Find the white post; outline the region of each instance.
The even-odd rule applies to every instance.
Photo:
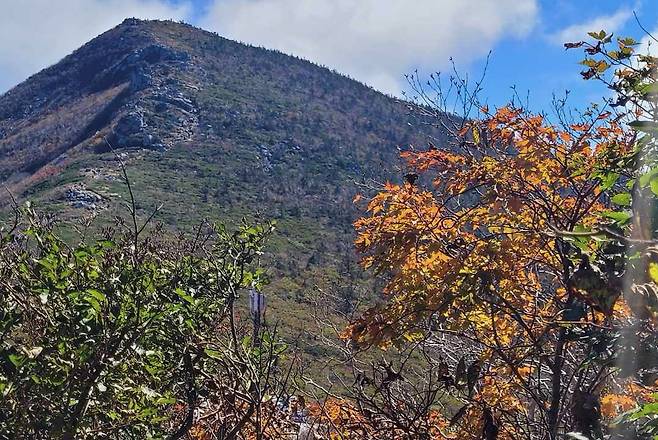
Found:
[[[252,288],[249,295],[250,303],[250,312],[253,324],[254,331],[253,332],[253,343],[260,345],[260,330],[261,324],[264,320],[266,306],[265,295],[253,288]]]

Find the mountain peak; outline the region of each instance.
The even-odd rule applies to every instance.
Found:
[[[130,157],[159,161],[176,160],[220,164],[218,180],[209,183],[211,188],[224,178],[232,182],[231,172],[250,184],[248,192],[256,188],[270,188],[254,198],[267,206],[296,192],[295,212],[303,199],[322,197],[325,189],[350,207],[347,186],[366,177],[385,177],[398,156],[396,147],[424,141],[425,136],[409,124],[406,105],[325,68],[288,55],[231,41],[189,25],[170,21],[127,19],[70,54],[57,64],[47,68],[0,97],[0,183],[7,183],[18,196],[34,196],[68,203],[66,194],[79,193],[99,182],[87,182],[90,174],[81,170],[81,163],[105,179],[113,173],[97,170],[113,166],[106,155],[110,145]],[[236,187],[216,197],[229,207],[243,196],[234,194]],[[309,194],[304,192],[308,182],[317,180],[321,176]],[[172,177],[161,175],[151,184],[158,185]],[[316,203],[313,209],[332,209]],[[142,171],[148,174],[153,161]]]
[[[170,106],[170,119],[178,117],[184,112],[185,127],[163,124],[170,142],[186,137],[195,123],[193,104],[182,92],[188,87],[186,71],[193,69],[190,53],[176,41],[175,34],[195,32],[192,27],[171,22],[158,22],[129,19],[91,41],[58,63],[33,76],[0,98],[0,153],[0,180],[8,179],[14,174],[33,173],[69,150],[86,143],[98,132],[116,142],[119,147],[143,147],[164,148],[163,141],[146,129],[145,119],[141,116],[141,103],[149,99],[159,102],[156,109],[160,113]],[[37,137],[32,130],[39,126]]]

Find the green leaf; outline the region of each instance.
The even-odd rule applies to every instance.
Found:
[[[654,415],[658,414],[658,403],[650,403],[643,406],[640,410],[633,413],[631,415],[629,418],[631,420],[637,420],[645,416]]]
[[[17,368],[23,365],[26,359],[26,357],[18,354],[10,354],[8,357],[10,361]]]
[[[179,288],[176,288],[175,293],[180,297],[190,304],[193,305],[195,304],[195,299],[183,290]]]
[[[658,133],[658,123],[653,121],[643,121],[637,120],[627,124],[634,129],[641,132],[650,133]]]
[[[605,174],[598,177],[602,180],[601,181],[600,189],[603,191],[610,189],[616,183],[620,176],[619,174],[610,172],[610,173]]]
[[[85,258],[89,255],[88,252],[82,249],[75,251],[75,253],[74,254],[77,259],[81,260]]]
[[[176,403],[176,398],[172,397],[161,397],[155,400],[155,402],[156,404],[161,405],[168,405]]]
[[[54,270],[54,266],[51,262],[44,258],[44,259],[37,260],[37,263],[44,268],[50,271]]]
[[[632,217],[632,213],[625,211],[607,211],[602,213],[604,217],[609,218],[613,220],[621,226],[626,224]]]
[[[101,306],[98,300],[92,296],[85,296],[85,300],[93,309],[96,313],[100,312],[101,308]]]
[[[626,46],[630,46],[637,45],[638,43],[636,40],[630,37],[627,37],[623,38],[619,38],[618,41],[621,45]]]
[[[658,177],[654,177],[650,182],[650,186],[651,190],[654,195],[658,196]]]
[[[614,203],[621,206],[630,206],[631,202],[631,194],[629,193],[621,193],[612,197],[611,200]]]
[[[203,352],[211,358],[216,359],[222,359],[223,357],[221,353],[221,352],[215,350],[209,349],[205,348]]]
[[[658,177],[658,167],[655,167],[651,169],[646,173],[639,177],[639,185],[643,188],[650,184],[653,179],[657,177]]]
[[[115,411],[111,410],[107,412],[107,416],[112,420],[119,420],[121,416]]]
[[[90,295],[94,298],[99,302],[105,302],[106,300],[106,296],[101,292],[97,290],[93,289],[88,289],[87,292]]]
[[[658,82],[650,82],[652,83],[641,84],[636,87],[636,90],[643,95],[647,97],[651,95],[658,94]]]
[[[601,32],[588,32],[587,34],[591,37],[597,40],[603,40],[607,35],[607,33],[603,30],[599,31]]]

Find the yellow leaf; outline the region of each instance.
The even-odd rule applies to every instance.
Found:
[[[472,130],[474,142],[477,144],[481,143],[480,142],[480,134],[478,128],[475,126],[473,126]]]
[[[658,263],[652,262],[649,265],[649,275],[653,282],[657,284],[658,284]]]

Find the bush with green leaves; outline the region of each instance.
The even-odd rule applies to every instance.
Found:
[[[273,376],[272,371],[284,347],[275,338],[266,338],[259,348],[245,339],[236,322],[235,302],[240,289],[260,283],[263,274],[256,263],[273,225],[241,226],[232,232],[223,226],[200,227],[192,239],[179,237],[173,240],[158,227],[138,227],[122,229],[119,221],[116,228],[104,231],[100,239],[72,245],[58,236],[51,221],[38,215],[30,206],[16,211],[14,222],[3,229],[0,240],[0,439],[147,438],[181,438],[189,432],[200,403],[232,399],[234,412],[222,421],[224,432],[242,430],[263,400],[264,387],[254,387],[259,378]],[[244,398],[235,398],[240,391]]]
[[[640,396],[636,405],[616,417],[613,424],[617,429],[610,438],[658,439],[658,329],[658,159],[658,57],[654,56],[633,38],[617,38],[603,31],[589,33],[591,40],[565,44],[566,48],[582,48],[586,56],[581,63],[587,68],[580,73],[584,79],[602,81],[614,94],[606,103],[606,109],[633,134],[634,148],[629,154],[617,154],[614,146],[599,153],[600,169],[594,177],[601,180],[601,190],[610,192],[610,210],[605,213],[600,225],[592,231],[586,231],[573,242],[577,245],[588,245],[595,239],[602,244],[588,257],[596,267],[602,268],[603,277],[623,279],[623,296],[633,313],[627,323],[627,328],[619,331],[608,346],[620,376],[635,385],[634,394],[620,389],[610,396],[618,400],[633,394]],[[646,33],[644,39],[654,46],[658,41],[654,35]]]

